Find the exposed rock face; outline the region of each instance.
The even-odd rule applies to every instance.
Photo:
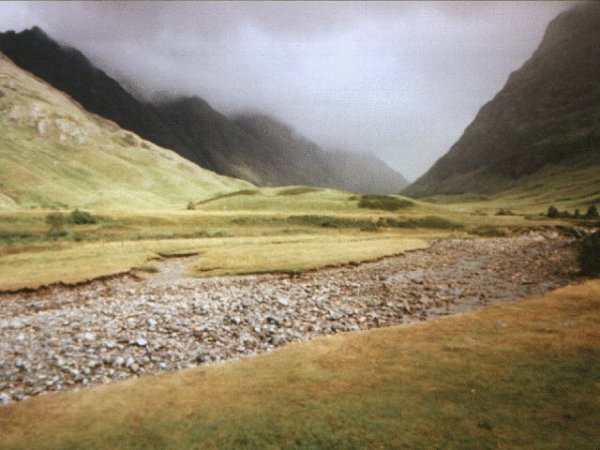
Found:
[[[267,351],[287,343],[344,331],[352,331],[412,322],[480,307],[488,304],[541,293],[568,283],[577,267],[574,250],[569,241],[551,233],[513,238],[436,241],[430,248],[371,263],[312,272],[298,276],[264,275],[203,279],[184,278],[186,259],[168,259],[158,273],[141,280],[129,278],[96,282],[73,288],[55,287],[37,292],[0,295],[2,314],[0,318],[0,404],[47,392],[60,391],[152,373],[175,370]]]
[[[197,97],[181,98],[157,105],[140,102],[117,82],[95,66],[78,50],[60,45],[38,28],[34,28],[18,33],[12,32],[0,33],[0,50],[21,67],[74,98],[87,110],[106,118],[156,144],[175,151],[185,158],[205,168],[221,174],[243,179],[258,185],[274,186],[303,184],[373,193],[396,193],[407,184],[403,177],[374,157],[367,156],[358,159],[347,153],[338,155],[324,151],[300,136],[282,138],[257,133],[234,122],[214,109],[205,101]],[[269,118],[281,130],[283,126]]]
[[[600,3],[591,2],[579,5],[561,14],[550,23],[539,47],[528,61],[517,71],[511,74],[505,86],[490,102],[483,106],[476,117],[453,147],[422,177],[403,192],[409,195],[422,196],[441,194],[492,193],[517,184],[521,177],[532,174],[547,165],[568,164],[572,167],[600,164],[600,52]]]

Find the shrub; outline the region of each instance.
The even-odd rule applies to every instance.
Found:
[[[190,201],[191,202],[188,202],[186,209],[189,210],[195,210],[195,206],[194,202]]]
[[[309,215],[292,215],[287,218],[287,223],[294,225],[328,228],[355,228],[372,230],[375,225],[370,219],[357,219],[331,216]]]
[[[378,220],[376,225],[380,227],[401,228],[421,228],[444,229],[458,229],[463,227],[463,224],[437,216],[427,216],[423,217],[404,220],[399,220],[392,218],[381,218]]]
[[[599,218],[600,216],[597,209],[595,205],[591,205],[588,209],[584,217],[587,219],[592,219]]]
[[[97,223],[97,218],[89,213],[81,210],[76,209],[71,212],[69,219],[70,223],[78,225],[87,224],[93,224]]]
[[[496,216],[511,216],[515,214],[511,211],[511,210],[502,208],[496,212]]]
[[[560,212],[559,211],[555,206],[551,205],[548,209],[547,213],[547,217],[552,218],[557,218],[560,216]]]
[[[600,275],[600,232],[596,232],[580,241],[578,247],[578,255],[577,259],[582,273],[588,275]]]
[[[571,214],[566,210],[565,210],[561,212],[560,213],[560,217],[563,218],[571,218]]]
[[[377,210],[394,211],[414,205],[412,201],[391,196],[381,195],[362,195],[358,204],[358,208],[375,209]]]

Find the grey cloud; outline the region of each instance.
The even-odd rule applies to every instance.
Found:
[[[136,89],[142,96],[197,94],[225,113],[254,109],[273,114],[324,146],[373,152],[411,179],[418,177],[455,142],[481,106],[501,88],[511,71],[517,69],[537,47],[547,23],[571,3],[567,2],[153,2],[62,2],[0,3],[0,28],[5,29],[38,25],[60,41],[80,49],[108,73]]]

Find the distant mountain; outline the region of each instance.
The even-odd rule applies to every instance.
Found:
[[[284,133],[276,138],[269,137],[252,128],[251,123],[242,120],[233,122],[198,97],[182,98],[156,105],[142,103],[124,89],[120,84],[96,67],[79,51],[57,44],[38,27],[17,33],[11,31],[0,34],[0,49],[18,65],[71,96],[89,111],[111,120],[123,127],[160,146],[172,149],[185,158],[203,167],[225,175],[244,179],[259,185],[278,185],[303,184],[379,193],[394,193],[406,185],[405,179],[376,158],[345,155],[339,158],[320,149],[317,145],[297,136],[293,139],[283,138]]]
[[[503,89],[488,103],[483,106],[474,120],[446,155],[439,159],[429,171],[402,193],[414,196],[429,196],[438,194],[491,193],[514,187],[526,179],[531,186],[537,173],[542,177],[551,170],[554,174],[563,165],[576,179],[576,169],[600,164],[600,3],[582,3],[561,14],[550,23],[541,44],[530,59],[517,71],[511,74]],[[600,190],[600,165],[595,186]]]
[[[233,119],[235,124],[268,146],[271,150],[270,154],[278,161],[277,166],[287,168],[281,175],[287,184],[303,184],[334,188],[356,192],[387,194],[396,193],[409,184],[405,178],[373,155],[341,151],[325,151],[313,142],[300,135],[289,126],[263,114],[240,114]]]
[[[169,150],[159,147],[129,131],[125,131],[113,122],[88,112],[65,94],[20,68],[0,52],[0,209],[41,208],[152,209],[184,209],[188,202],[253,187],[247,182],[222,176],[201,168]]]

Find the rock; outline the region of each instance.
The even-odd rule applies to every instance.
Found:
[[[11,398],[8,394],[4,393],[0,393],[0,404],[6,404],[10,403],[12,399]]]
[[[56,287],[33,293],[0,294],[3,308],[0,324],[0,355],[12,358],[0,368],[0,394],[16,400],[16,394],[35,395],[46,390],[61,391],[128,378],[144,373],[156,373],[268,351],[287,343],[332,333],[427,320],[442,314],[466,311],[481,307],[487,301],[496,302],[525,295],[540,294],[569,282],[570,273],[577,270],[575,254],[564,237],[536,242],[535,235],[517,238],[432,241],[430,248],[371,263],[312,272],[292,279],[270,274],[206,279],[149,277],[140,282],[126,277],[68,288]],[[164,264],[185,267],[181,260],[169,259]],[[32,314],[32,304],[40,305],[40,311]],[[413,283],[409,278],[416,278],[424,284]],[[522,279],[532,282],[524,286]],[[82,300],[85,308],[77,307]]]
[[[115,358],[113,362],[113,366],[118,367],[123,366],[123,365],[125,362],[124,358],[120,356],[119,356]]]
[[[15,367],[20,370],[18,371],[24,372],[28,371],[30,366],[29,365],[25,360],[21,359],[17,359],[15,362]]]
[[[84,333],[84,339],[87,341],[94,341],[96,338],[96,334],[92,332],[88,332]]]
[[[278,336],[273,336],[270,341],[272,345],[276,347],[281,345],[285,343],[285,339],[281,336],[280,336],[276,335]]]
[[[195,355],[194,360],[199,363],[204,363],[210,361],[210,355],[204,350],[198,350]]]

